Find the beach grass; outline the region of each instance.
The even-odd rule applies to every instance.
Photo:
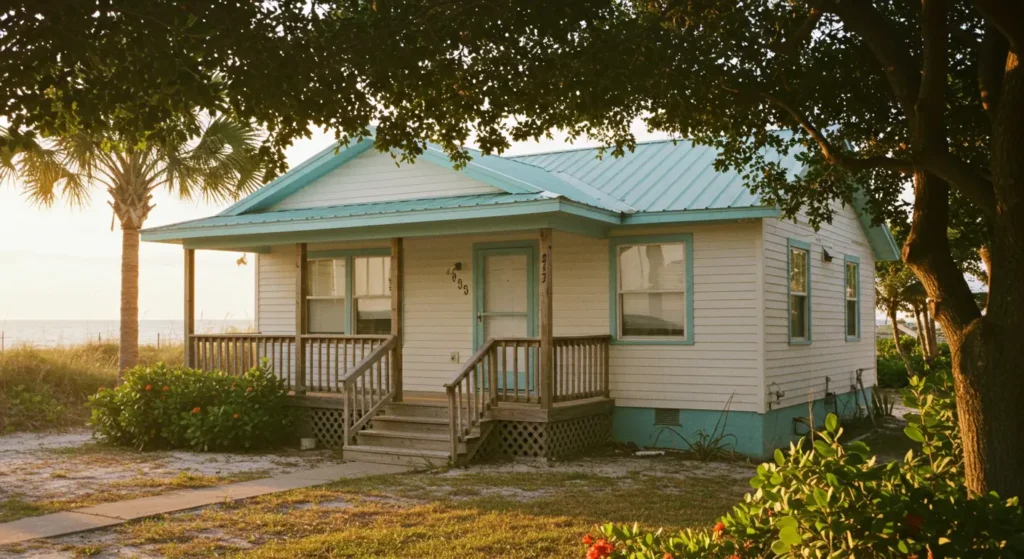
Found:
[[[74,427],[83,427],[90,413],[85,406],[88,396],[96,392],[100,386],[112,387],[116,381],[118,362],[118,344],[113,342],[46,348],[23,346],[10,347],[0,353],[0,433]],[[140,364],[146,365],[161,362],[179,366],[183,359],[183,346],[179,345],[145,345],[140,347]]]

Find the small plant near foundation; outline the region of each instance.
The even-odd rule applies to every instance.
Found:
[[[190,448],[194,450],[241,450],[265,448],[280,444],[291,432],[293,420],[290,408],[286,407],[287,391],[282,381],[276,378],[263,364],[239,376],[156,364],[152,367],[138,367],[127,372],[122,386],[114,388],[102,388],[88,400],[92,413],[90,422],[97,435],[112,443],[142,449],[165,448]]]

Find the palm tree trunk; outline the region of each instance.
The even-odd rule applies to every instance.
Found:
[[[122,223],[121,293],[120,314],[120,337],[118,382],[120,383],[123,372],[137,365],[139,352],[138,300],[139,292],[139,229]]]

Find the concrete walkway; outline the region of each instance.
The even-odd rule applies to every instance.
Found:
[[[207,488],[180,491],[154,496],[109,503],[41,516],[26,518],[12,522],[0,524],[0,545],[17,543],[39,538],[59,536],[112,526],[151,516],[181,511],[209,505],[324,484],[341,479],[365,477],[375,475],[402,473],[412,469],[404,466],[350,462],[344,464],[281,475],[274,477]]]

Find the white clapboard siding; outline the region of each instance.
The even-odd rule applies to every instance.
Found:
[[[824,397],[826,377],[830,379],[829,390],[838,394],[850,392],[857,369],[864,369],[863,381],[867,388],[875,384],[875,318],[874,265],[873,254],[864,231],[854,210],[837,204],[833,224],[823,224],[816,233],[804,216],[799,216],[797,222],[774,219],[764,219],[765,329],[765,353],[766,389],[773,382],[785,395],[779,404],[771,394],[766,394],[767,403],[772,409],[806,403],[810,395],[816,399]],[[794,238],[810,244],[811,284],[811,320],[812,342],[807,345],[790,345],[788,339],[787,271],[788,238]],[[859,257],[861,335],[859,341],[845,341],[844,255]],[[823,261],[823,247],[834,258],[829,264]]]
[[[347,163],[328,173],[282,201],[273,207],[272,211],[411,199],[418,199],[504,192],[499,189],[476,180],[462,173],[422,160],[412,164],[404,163],[400,165],[388,154],[371,149],[357,156]]]
[[[731,396],[733,411],[761,411],[762,355],[759,318],[761,296],[758,271],[761,227],[758,223],[705,225],[647,231],[653,234],[690,232],[694,239],[695,346],[617,345],[610,349],[612,396],[623,406],[722,410]],[[438,391],[461,367],[449,360],[454,351],[464,363],[473,353],[473,272],[472,251],[474,243],[537,238],[528,234],[410,238],[405,239],[404,312],[404,368],[406,389]],[[610,330],[609,241],[555,231],[553,242],[554,331],[557,336],[607,334]],[[294,327],[294,248],[286,247],[260,256],[260,327],[263,332],[291,333]],[[448,272],[456,262],[463,263],[459,278],[470,284],[469,294],[459,290]],[[310,251],[323,249],[311,244]]]
[[[761,225],[756,222],[703,225],[649,231],[657,234],[689,232],[693,235],[694,263],[694,345],[615,345],[610,349],[612,394],[619,406],[722,410],[732,397],[731,411],[761,411],[760,385],[762,376],[761,329],[759,324],[760,300],[758,265]],[[609,302],[607,274],[603,273],[604,299]],[[609,259],[606,247],[604,261]],[[607,301],[602,309],[607,313]]]

